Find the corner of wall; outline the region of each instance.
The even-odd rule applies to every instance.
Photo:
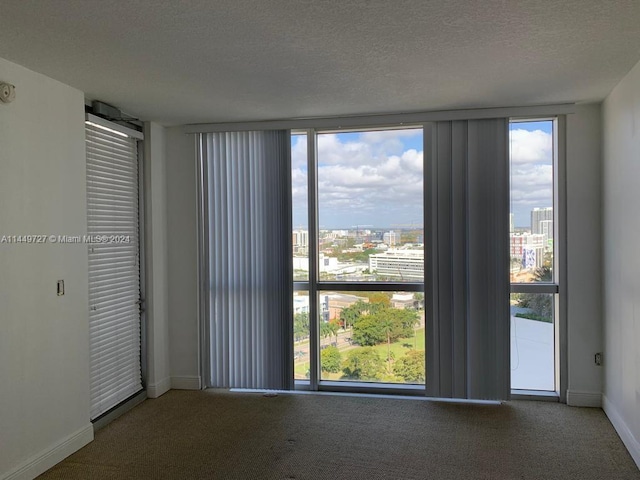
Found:
[[[601,103],[576,105],[575,113],[567,116],[566,178],[567,204],[567,253],[567,277],[566,281],[567,303],[567,348],[568,362],[567,403],[579,406],[600,406],[603,381],[603,368],[594,363],[594,354],[602,352],[604,343],[602,338],[603,324],[602,314],[601,209],[602,198],[601,187]]]
[[[171,369],[172,388],[199,388],[200,365],[199,360],[199,327],[198,323],[197,236],[196,162],[195,140],[193,135],[186,135],[181,127],[174,127],[166,129],[167,184],[167,222],[171,227],[168,231],[168,255],[170,363]]]
[[[146,352],[147,393],[150,398],[156,398],[170,389],[168,302],[167,231],[167,218],[165,132],[164,127],[151,122],[146,122],[144,128],[145,135],[143,160],[145,260]]]
[[[639,469],[640,467],[640,442],[634,435],[614,405],[607,399],[606,395],[603,395],[603,409],[605,413],[614,427]]]
[[[93,424],[89,423],[85,426],[51,446],[29,458],[16,468],[3,477],[4,480],[30,480],[37,477],[92,441],[94,438]]]
[[[638,154],[640,150],[640,62],[638,62],[605,99],[602,109],[603,122],[602,129],[603,159],[601,180],[603,193],[602,242],[603,273],[602,292],[603,299],[604,359],[603,409],[636,462],[640,468],[640,348],[640,283],[638,275],[640,268],[640,257],[637,253],[638,239],[640,235],[640,217],[635,213],[636,207],[640,202],[640,190],[637,185],[640,174],[640,165]]]
[[[602,407],[602,396],[601,392],[588,392],[584,391],[568,390],[567,393],[567,397],[566,401],[567,405],[577,407],[591,407],[598,408]]]

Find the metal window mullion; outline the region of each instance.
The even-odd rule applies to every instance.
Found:
[[[318,390],[319,378],[319,355],[318,292],[318,233],[319,227],[318,223],[317,170],[317,137],[315,129],[307,129],[307,162],[308,184],[308,214],[309,238],[308,242],[309,274],[309,304],[310,352],[310,390]]]
[[[555,335],[556,367],[556,388],[561,402],[566,402],[566,394],[568,386],[568,340],[567,335],[568,331],[567,322],[568,309],[567,294],[567,276],[568,272],[567,261],[567,193],[566,152],[566,115],[559,115],[554,122],[554,146],[555,162],[554,169],[556,170],[554,190],[554,268],[557,273],[553,275],[558,288],[555,305],[555,312],[557,316]]]
[[[555,294],[560,292],[558,283],[512,283],[510,287],[510,293],[520,293],[543,294]]]
[[[322,281],[317,283],[317,289],[321,291],[331,290],[348,291],[383,292],[396,292],[400,291],[413,292],[424,292],[424,282],[384,282],[334,282]]]

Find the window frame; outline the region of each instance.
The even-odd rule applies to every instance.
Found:
[[[509,118],[509,125],[522,122],[552,121],[553,146],[553,209],[554,221],[553,242],[554,246],[553,259],[553,278],[551,282],[537,282],[533,283],[515,282],[510,283],[510,293],[554,294],[554,391],[540,390],[511,389],[511,396],[515,399],[542,398],[566,403],[568,365],[567,358],[567,312],[566,289],[567,266],[566,251],[567,244],[566,205],[567,196],[566,179],[566,115],[556,115],[554,116],[521,116]]]
[[[293,291],[307,291],[309,296],[309,328],[310,380],[295,380],[295,389],[300,390],[369,393],[400,393],[406,395],[426,395],[426,384],[403,384],[375,382],[340,381],[321,380],[321,373],[319,341],[319,293],[323,291],[376,292],[402,291],[423,293],[426,298],[426,281],[418,282],[324,281],[319,279],[319,257],[318,246],[319,242],[318,203],[318,161],[317,140],[318,134],[393,130],[420,129],[424,134],[424,125],[417,123],[410,124],[376,125],[366,127],[338,129],[334,128],[310,128],[302,130],[292,130],[291,135],[307,135],[307,202],[309,274],[307,280],[293,280]],[[423,169],[423,204],[427,194],[426,169]],[[424,258],[424,271],[427,272],[427,254]],[[422,221],[424,226],[426,212],[423,207]]]
[[[545,105],[434,111],[422,111],[406,113],[289,119],[245,122],[191,124],[183,127],[183,133],[188,134],[255,130],[284,129],[304,133],[322,130],[347,131],[347,129],[398,127],[411,124],[424,126],[430,122],[495,118],[499,117],[514,120],[533,120],[543,118],[555,118],[557,131],[554,137],[558,160],[558,167],[556,173],[558,204],[557,214],[558,224],[554,234],[558,237],[556,258],[559,263],[557,282],[558,300],[555,304],[556,312],[556,377],[557,391],[551,393],[539,391],[531,392],[521,391],[512,393],[512,398],[524,398],[547,399],[566,401],[568,375],[567,358],[567,319],[566,284],[567,263],[565,254],[567,242],[566,211],[566,115],[575,112],[575,105],[571,103]],[[202,205],[198,204],[198,240],[199,260],[198,264],[199,286],[198,290],[199,348],[199,377],[206,375],[209,344],[206,326],[206,312],[202,304],[202,298],[206,295],[202,260],[207,257],[202,244],[201,234],[206,221],[203,217]],[[197,188],[201,194],[203,188],[201,166],[198,166]],[[428,274],[425,278],[425,299],[432,281]],[[315,148],[315,142],[308,142],[307,149]],[[429,196],[425,193],[425,208],[429,203]],[[297,385],[297,388],[309,389],[309,385]],[[299,291],[306,288],[298,286],[292,289]],[[307,284],[306,280],[295,283]],[[403,283],[402,288],[407,290],[407,285]],[[315,357],[320,357],[316,348]],[[425,237],[425,246],[429,242]]]

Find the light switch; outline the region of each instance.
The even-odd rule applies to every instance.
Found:
[[[58,280],[57,283],[57,295],[60,296],[64,295],[64,280]]]

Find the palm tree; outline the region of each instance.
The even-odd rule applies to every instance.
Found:
[[[329,328],[332,334],[335,336],[336,340],[336,345],[337,347],[338,339],[338,335],[339,325],[337,322],[333,321],[328,323]]]
[[[391,336],[394,329],[394,324],[393,320],[390,316],[386,316],[381,322],[381,328],[387,338],[387,364],[388,372],[391,373],[391,356],[390,354]]]
[[[333,332],[331,328],[329,323],[322,321],[320,325],[320,333],[321,337],[325,339],[333,334]]]

